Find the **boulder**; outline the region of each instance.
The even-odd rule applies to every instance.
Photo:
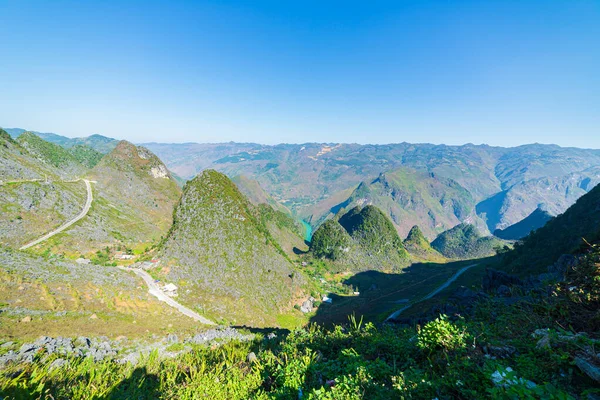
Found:
[[[511,291],[509,287],[505,285],[500,285],[496,290],[497,294],[502,297],[511,297]]]
[[[300,309],[303,313],[308,313],[312,311],[313,307],[313,302],[309,299],[305,301],[304,301]]]
[[[169,334],[167,337],[167,343],[170,344],[175,344],[179,342],[178,336],[175,334]]]
[[[600,383],[600,367],[581,357],[575,357],[574,361],[576,365],[580,368],[579,369],[596,382]]]
[[[571,269],[577,265],[578,260],[575,256],[568,254],[562,254],[559,258],[555,263],[548,267],[548,273],[553,275],[559,280],[564,280],[567,271]]]

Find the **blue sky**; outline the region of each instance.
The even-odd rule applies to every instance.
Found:
[[[467,142],[511,146],[534,142],[600,148],[600,0],[482,1],[276,1],[220,2],[90,1],[0,1],[2,21],[0,76],[0,126],[59,133],[68,136],[84,136],[94,133],[136,141],[186,142],[250,141],[270,144],[284,142],[355,142],[362,143],[419,142],[462,144]]]

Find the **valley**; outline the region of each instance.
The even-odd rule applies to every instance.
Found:
[[[197,175],[186,180],[169,171],[178,168],[170,145],[151,144],[172,159],[167,164],[145,147],[101,137],[69,143],[54,136],[22,132],[16,140],[1,130],[0,197],[4,212],[0,222],[0,324],[0,370],[27,363],[37,369],[31,350],[60,352],[43,357],[44,362],[83,366],[93,354],[93,369],[119,358],[138,365],[171,358],[181,360],[220,347],[245,366],[242,354],[267,357],[262,349],[275,346],[282,358],[297,334],[320,339],[331,345],[337,331],[356,344],[369,335],[389,342],[388,335],[422,334],[424,327],[450,323],[477,332],[475,325],[465,325],[465,320],[482,322],[478,311],[490,306],[505,310],[505,318],[516,318],[527,308],[520,300],[546,302],[542,282],[565,279],[564,273],[593,255],[600,236],[598,203],[600,156],[596,152],[533,145],[526,150],[465,146],[457,147],[403,144],[384,146],[332,145],[282,145],[274,147],[246,144],[176,146],[187,160],[203,160]],[[514,162],[516,152],[521,161],[536,157],[530,168]],[[494,331],[478,333],[504,341]],[[0,385],[8,389],[13,384],[0,378]],[[547,324],[541,315],[533,326]],[[81,335],[95,339],[87,346]],[[573,168],[574,157],[585,161]],[[443,354],[461,356],[457,349]],[[197,168],[183,165],[179,172]],[[164,369],[170,361],[157,361]],[[292,392],[281,389],[284,399]],[[215,374],[227,374],[216,366]]]

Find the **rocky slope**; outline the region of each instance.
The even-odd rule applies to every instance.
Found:
[[[227,177],[215,171],[207,170],[186,184],[182,197],[173,214],[173,225],[159,251],[163,266],[157,273],[180,285],[180,301],[216,320],[225,318],[232,323],[259,326],[275,324],[277,315],[291,309],[292,299],[300,294],[303,278],[293,266],[267,229],[257,217],[256,210]]]
[[[86,335],[107,335],[111,337],[122,335],[132,335],[137,336],[147,332],[159,333],[170,324],[180,328],[192,326],[194,322],[151,296],[137,277],[112,267],[100,267],[93,265],[81,265],[55,257],[40,257],[0,247],[0,314],[1,336],[3,340],[23,340],[41,335],[71,336]]]
[[[85,174],[87,167],[82,164],[72,153],[60,146],[46,141],[31,132],[25,132],[18,137],[17,142],[33,156],[42,163],[49,165],[55,168],[63,179],[76,179]]]
[[[85,187],[83,182],[63,182],[61,170],[51,163],[42,161],[12,138],[5,131],[0,131],[0,244],[18,248],[29,241],[51,230],[77,215],[85,202]]]

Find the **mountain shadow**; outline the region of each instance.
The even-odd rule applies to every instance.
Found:
[[[333,300],[330,304],[324,302],[319,305],[315,314],[309,321],[328,326],[335,324],[347,323],[349,316],[354,314],[357,318],[363,316],[365,322],[382,322],[391,314],[409,303],[418,301],[433,292],[450,279],[462,268],[474,263],[474,260],[449,263],[418,263],[403,269],[401,273],[389,273],[373,270],[356,273],[342,282],[348,286],[348,294],[324,293]]]
[[[481,216],[484,214],[486,216],[482,217],[486,222],[486,223],[490,232],[494,232],[496,230],[496,226],[500,223],[502,216],[501,209],[503,205],[507,195],[508,191],[502,191],[491,197],[481,202],[476,205],[476,213]]]

